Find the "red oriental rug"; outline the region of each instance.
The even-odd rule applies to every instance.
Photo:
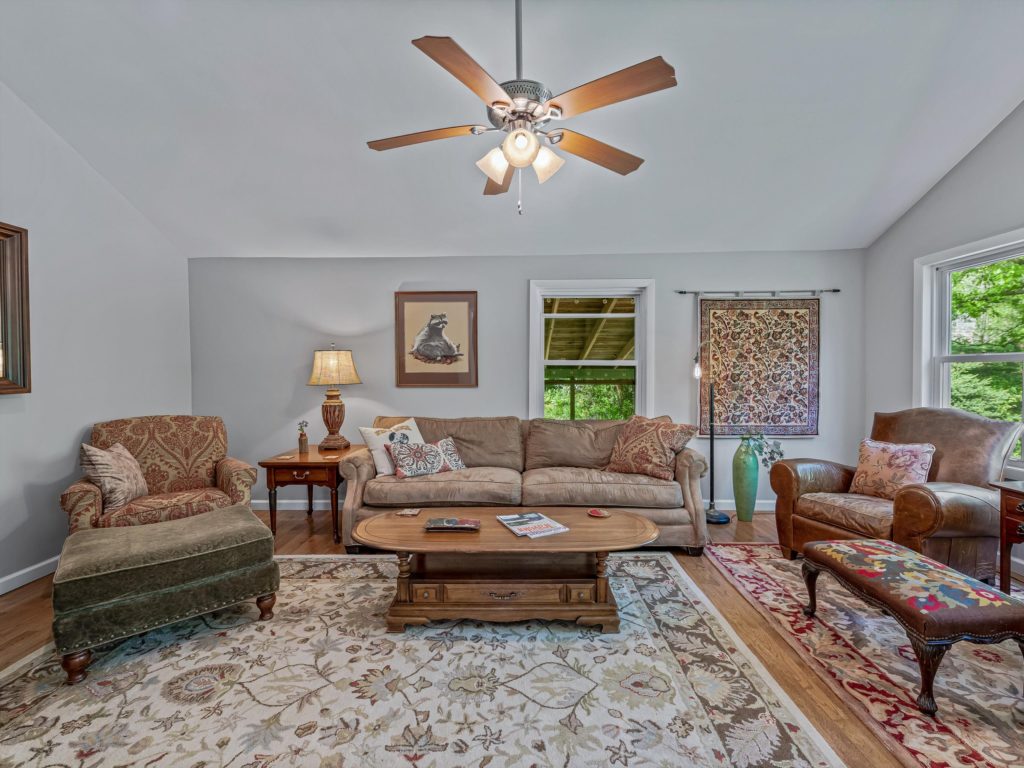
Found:
[[[904,764],[913,768],[955,766],[1005,768],[1024,765],[1024,658],[1013,640],[988,646],[959,642],[946,655],[935,679],[935,696],[939,709],[936,719],[920,714],[915,705],[919,682],[918,666],[906,635],[896,621],[852,595],[826,573],[818,581],[818,615],[811,620],[801,613],[807,597],[798,562],[785,559],[775,544],[720,544],[705,548],[709,558],[805,660],[808,666],[834,689]]]

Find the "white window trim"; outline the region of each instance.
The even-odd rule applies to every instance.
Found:
[[[947,358],[948,327],[938,319],[945,314],[946,288],[944,277],[950,267],[962,268],[987,263],[1017,254],[1024,250],[1024,227],[1015,230],[917,258],[914,262],[913,392],[913,406],[939,407],[944,401],[943,378],[937,369]],[[1024,480],[1024,468],[1015,463],[1007,466],[1007,476]],[[1019,358],[1015,355],[988,354],[977,358],[995,362],[1001,357]],[[970,361],[970,356],[959,355],[957,360]]]
[[[544,414],[544,321],[543,302],[546,297],[627,296],[636,297],[636,361],[635,410],[639,415],[650,416],[654,403],[654,279],[591,279],[587,280],[530,280],[529,346],[528,379],[529,383],[528,410],[530,418],[541,418]],[[586,365],[622,365],[615,361],[587,361]],[[568,363],[578,365],[581,361],[575,360]]]

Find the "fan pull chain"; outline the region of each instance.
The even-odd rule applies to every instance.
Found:
[[[517,210],[519,215],[523,215],[522,196],[522,168],[516,171],[518,191]]]

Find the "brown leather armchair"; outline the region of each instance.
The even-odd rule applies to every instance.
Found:
[[[829,539],[875,538],[892,540],[981,580],[995,576],[999,536],[999,494],[987,484],[1001,478],[1008,458],[1022,430],[1021,423],[995,421],[957,409],[916,408],[892,413],[875,413],[871,439],[894,443],[932,443],[936,448],[927,483],[904,486],[892,500],[848,493],[856,468],[824,460],[792,459],[774,463],[770,474],[771,486],[777,495],[776,520],[780,544],[785,555],[793,560],[808,542]]]

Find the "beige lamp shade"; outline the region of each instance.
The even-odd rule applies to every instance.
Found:
[[[351,351],[330,349],[331,350],[315,350],[312,368],[308,384],[312,386],[333,386],[355,384],[360,384],[361,380],[355,367]]]

